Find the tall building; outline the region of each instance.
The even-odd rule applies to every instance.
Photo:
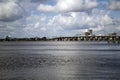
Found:
[[[89,29],[88,32],[90,35],[93,35],[93,30],[91,29]]]
[[[89,29],[88,31],[87,29],[87,32],[85,32],[81,35],[86,36],[92,36],[93,34],[93,30]]]
[[[85,32],[81,35],[85,36],[89,36],[91,34],[89,32]]]

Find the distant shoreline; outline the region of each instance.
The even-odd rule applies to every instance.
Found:
[[[11,41],[9,42],[13,41],[11,42],[24,41],[107,41],[109,44],[109,42],[116,43],[120,43],[120,36],[75,36],[73,37],[61,37],[49,38],[45,37],[39,38],[40,37],[28,38],[13,38],[7,37],[4,39],[0,39],[0,42]]]

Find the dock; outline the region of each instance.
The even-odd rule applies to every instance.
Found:
[[[107,41],[109,43],[120,43],[120,36],[76,36],[72,37],[58,37],[51,39],[54,41]]]

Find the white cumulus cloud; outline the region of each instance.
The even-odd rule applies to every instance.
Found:
[[[97,32],[104,30],[105,32],[105,29],[107,33],[108,29],[110,32],[111,27],[108,26],[113,24],[113,19],[107,14],[109,13],[103,10],[100,11],[96,9],[94,9],[91,14],[84,12],[74,12],[62,13],[55,15],[54,15],[50,17],[51,16],[46,16],[42,14],[43,15],[33,15],[27,18],[28,23],[26,27],[25,26],[25,31],[33,34],[37,35],[38,32],[38,35],[42,35],[43,33],[47,36],[52,36],[69,35],[73,35],[81,33],[81,31],[85,31],[87,29],[92,29]],[[111,31],[113,30],[115,31],[113,28]],[[46,21],[47,19],[47,23]]]
[[[109,15],[108,17],[108,14],[102,14],[102,12],[98,12],[100,13],[95,15],[95,14],[88,15],[90,14],[83,12],[69,12],[71,13],[66,13],[66,15],[62,14],[60,14],[55,16],[49,21],[49,25],[55,25],[57,28],[57,26],[61,26],[63,29],[67,29],[67,30],[71,29],[72,30],[81,29],[96,28],[99,26],[103,27],[103,26],[107,25],[112,24],[112,19]]]
[[[53,7],[52,5],[40,4],[37,9],[41,11],[42,11],[51,12],[49,11],[54,12],[70,12],[83,11],[88,10],[94,8],[98,6],[98,2],[95,0],[57,0],[55,5]]]

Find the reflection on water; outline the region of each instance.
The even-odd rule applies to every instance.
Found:
[[[120,75],[120,45],[118,44],[108,44],[104,42],[2,42],[0,44],[0,80],[119,80],[120,78],[119,73]]]

